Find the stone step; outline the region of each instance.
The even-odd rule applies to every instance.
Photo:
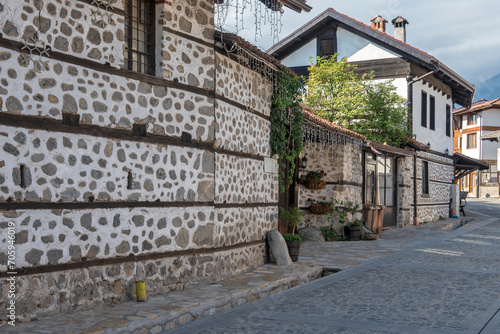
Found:
[[[257,299],[285,290],[321,277],[324,269],[320,266],[299,262],[287,267],[270,264],[259,267],[252,271],[231,278],[215,284],[189,287],[181,291],[176,291],[163,295],[148,297],[147,302],[143,303],[128,301],[115,306],[101,307],[88,310],[75,312],[34,321],[16,323],[15,328],[6,324],[0,327],[0,332],[25,333],[83,333],[87,334],[108,333],[142,333],[154,334],[183,325],[194,320],[218,313]]]

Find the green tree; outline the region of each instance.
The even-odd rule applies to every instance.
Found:
[[[409,137],[407,122],[406,100],[400,97],[396,92],[396,88],[391,81],[374,82],[372,72],[360,76],[354,72],[355,66],[348,63],[345,58],[337,61],[337,55],[327,58],[317,58],[317,63],[309,66],[309,77],[307,81],[308,93],[305,99],[305,104],[323,118],[364,135],[370,140],[386,143],[390,145],[398,146],[406,141]]]
[[[396,93],[396,88],[393,83],[393,80],[378,82],[368,81],[364,82],[364,108],[363,117],[354,125],[353,130],[365,136],[371,140],[395,146],[400,146],[406,143],[411,136],[409,131],[408,118],[407,101]]]

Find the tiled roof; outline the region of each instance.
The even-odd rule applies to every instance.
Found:
[[[410,139],[407,144],[411,146],[413,146],[420,150],[424,150],[425,151],[429,149],[431,147],[427,145],[420,142],[413,138],[410,138]]]
[[[236,34],[218,31],[215,31],[215,40],[225,43],[231,42],[236,44],[266,61],[267,62],[275,66],[279,69],[289,73],[294,76],[297,76],[297,74],[284,65],[278,60],[274,57],[265,52],[261,51],[258,47],[252,44]]]
[[[287,56],[289,51],[295,47],[296,43],[304,43],[310,39],[319,29],[330,22],[335,22],[340,26],[344,25],[352,29],[369,38],[376,39],[384,47],[394,51],[423,67],[429,70],[434,70],[439,63],[439,68],[434,75],[446,84],[451,86],[456,102],[464,106],[468,106],[471,104],[473,95],[475,91],[475,87],[444,64],[438,61],[435,57],[388,34],[373,28],[369,25],[336,11],[332,8],[329,8],[289,35],[284,38],[267,50],[267,52],[279,58]]]
[[[464,114],[470,112],[475,112],[488,109],[495,108],[500,108],[500,98],[499,98],[492,100],[488,101],[484,99],[479,100],[473,103],[471,107],[467,109],[465,108],[461,108],[455,109],[453,113],[456,115]]]
[[[303,109],[303,113],[306,119],[316,124],[324,127],[335,132],[341,133],[362,140],[366,139],[366,137],[362,135],[326,120],[318,115],[313,111],[309,109],[304,105],[302,105]]]
[[[499,130],[488,133],[482,136],[481,135],[481,139],[494,139],[498,140],[500,137],[500,130]]]

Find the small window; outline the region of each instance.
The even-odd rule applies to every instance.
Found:
[[[422,161],[422,194],[428,195],[429,193],[429,181],[428,162],[426,161]]]
[[[450,105],[446,105],[446,135],[447,137],[451,137],[451,109]]]
[[[459,141],[458,146],[459,144],[459,149],[462,149],[462,137],[459,137]]]
[[[421,126],[423,127],[427,127],[427,94],[423,91],[422,90],[421,99]]]
[[[458,129],[460,129],[460,131],[463,127],[463,116],[460,116],[459,118]]]
[[[151,75],[155,75],[155,28],[154,24],[155,20],[155,0],[126,0],[125,32],[126,37],[125,65],[128,70]]]
[[[478,116],[477,114],[469,114],[467,117],[467,125],[473,125],[477,124],[477,120]]]
[[[335,54],[334,41],[334,39],[332,38],[323,38],[319,40],[320,44],[320,57],[329,57]]]
[[[429,127],[431,130],[435,130],[435,97],[431,95],[430,98],[429,103],[430,101],[430,108],[429,123]]]
[[[476,133],[472,133],[467,135],[467,149],[475,149],[477,146],[477,135]]]

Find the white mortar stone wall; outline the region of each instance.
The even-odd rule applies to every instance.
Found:
[[[210,48],[203,44],[192,41],[188,41],[183,38],[173,35],[167,31],[163,31],[162,55],[163,59],[163,77],[173,80],[178,80],[179,83],[187,84],[191,86],[214,90],[214,61],[215,53],[213,48]]]
[[[417,194],[418,212],[417,216],[419,223],[424,222],[435,221],[441,219],[448,218],[449,214],[449,203],[451,196],[451,186],[454,175],[454,168],[452,159],[426,152],[418,152],[417,159]],[[429,196],[422,195],[422,160],[428,161],[429,171]]]
[[[224,57],[217,53],[215,58],[217,75],[216,80],[216,93],[224,97],[241,104],[246,107],[255,110],[269,117],[271,110],[272,84],[268,80],[228,57]]]
[[[189,35],[213,44],[214,36],[214,3],[211,1],[197,0],[193,1],[179,0],[171,0],[172,5],[166,4],[164,6],[164,19],[163,26],[177,32]]]
[[[398,207],[398,227],[413,225],[413,218],[414,214],[413,209],[413,199],[414,201],[413,192],[413,164],[414,156],[407,156],[405,157],[401,157],[397,159],[398,183],[397,193]]]
[[[37,32],[40,41],[55,51],[76,56],[98,62],[102,64],[107,63],[114,67],[121,67],[124,61],[123,48],[125,37],[123,16],[117,14],[110,10],[114,23],[103,26],[99,23],[101,15],[93,16],[92,11],[96,11],[97,7],[81,1],[64,1],[64,5],[59,1],[23,1],[22,6],[19,0],[3,0],[0,9],[0,26],[5,37],[18,42],[24,41],[30,45],[34,44],[32,40]],[[122,9],[122,1],[112,0],[112,6],[117,9]],[[41,8],[40,19],[38,14]]]
[[[26,320],[64,313],[78,309],[89,309],[98,306],[107,305],[111,306],[123,301],[135,298],[135,283],[137,279],[144,279],[148,295],[163,294],[176,290],[182,290],[187,286],[203,282],[214,282],[222,280],[231,276],[241,274],[248,270],[248,264],[258,265],[264,261],[266,247],[262,244],[240,248],[232,250],[192,256],[182,256],[109,265],[53,272],[40,275],[18,276],[15,284],[18,290],[16,302],[17,320]],[[8,292],[4,284],[0,284],[0,300],[6,300]],[[5,318],[7,314],[2,304],[0,315]]]
[[[23,66],[17,61],[19,53],[0,47],[0,69],[6,73],[4,87],[0,87],[0,91],[7,95],[2,106],[0,96],[0,107],[3,112],[46,117],[61,120],[63,112],[80,115],[80,123],[119,129],[132,129],[133,123],[148,124],[147,133],[180,137],[183,132],[189,133],[193,139],[201,141],[212,141],[214,137],[214,100],[205,96],[166,87],[153,85],[115,75],[109,74],[54,60],[48,60],[49,70],[36,75],[30,67]]]
[[[158,78],[116,70],[123,66],[124,22],[119,13],[112,14],[117,23],[98,28],[87,13],[98,8],[81,1],[45,0],[42,12],[42,26],[51,28],[40,33],[40,38],[78,63],[78,59],[95,62],[90,68],[62,61],[57,55],[39,58],[48,64],[47,70],[35,74],[32,64],[26,65],[21,62],[21,51],[0,46],[0,111],[7,117],[21,117],[28,123],[38,121],[56,125],[56,129],[0,124],[0,203],[3,207],[45,202],[58,209],[18,209],[0,210],[0,227],[5,228],[10,220],[16,224],[19,260],[18,266],[36,270],[40,267],[79,263],[84,258],[88,261],[157,254],[165,256],[154,260],[127,261],[114,265],[95,265],[84,268],[18,276],[16,282],[20,290],[16,312],[19,319],[29,319],[79,308],[90,308],[98,304],[111,304],[133,297],[135,278],[143,276],[149,295],[164,293],[200,282],[214,282],[243,272],[265,262],[265,232],[277,228],[278,179],[276,174],[265,170],[264,157],[269,157],[269,120],[256,114],[270,115],[272,84],[261,76],[210,47],[214,42],[213,2],[174,0],[172,4],[157,5],[157,74]],[[27,1],[22,8],[15,0],[0,3],[0,26],[4,38],[17,42],[38,21],[38,10],[33,9],[35,1]],[[89,134],[60,125],[64,113],[78,114]],[[133,124],[147,124],[146,140],[132,135]],[[5,271],[6,239],[0,239],[0,272]],[[0,283],[0,316],[5,316],[6,291]],[[108,204],[119,204],[124,201],[134,202],[133,207],[101,208]],[[168,253],[186,251],[196,254],[173,256]],[[81,206],[73,211],[67,208],[68,203]],[[68,50],[57,48],[65,44],[64,37],[69,42]],[[186,133],[196,142],[185,144]],[[175,145],[160,144],[165,140],[175,141]],[[140,206],[142,202],[156,202],[160,204]],[[117,1],[115,7],[122,10],[122,1]],[[168,202],[190,202],[183,205]]]
[[[21,201],[65,202],[87,201],[91,195],[98,201],[119,201],[130,200],[153,201],[213,201],[214,181],[214,154],[203,150],[128,141],[119,141],[90,136],[65,134],[36,130],[17,129],[0,125],[0,137],[3,141],[0,174],[0,203],[10,200]],[[20,164],[26,167],[25,187],[21,186]],[[130,189],[128,187],[130,173],[132,182]],[[207,194],[207,188],[211,190],[212,195]]]
[[[215,203],[277,203],[279,194],[277,174],[267,173],[264,170],[264,161],[233,156],[222,154],[216,154],[216,175],[215,186],[216,192]]]
[[[218,141],[217,145],[221,148],[243,153],[254,154],[261,156],[270,156],[271,151],[270,142],[270,130],[271,122],[261,117],[231,105],[222,101],[218,101],[216,109],[216,137]]]

